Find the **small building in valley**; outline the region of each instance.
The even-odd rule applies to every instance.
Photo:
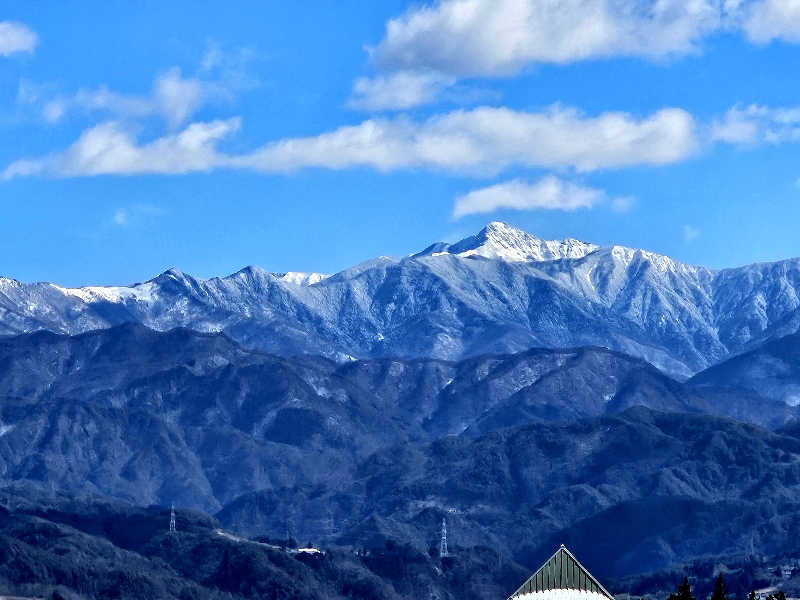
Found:
[[[562,545],[543,565],[510,596],[508,600],[614,600],[614,598],[580,563],[571,552]]]

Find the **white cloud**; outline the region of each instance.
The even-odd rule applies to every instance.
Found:
[[[388,21],[384,38],[371,52],[378,66],[389,71],[423,69],[460,77],[513,75],[531,64],[542,63],[562,64],[608,56],[636,56],[655,59],[692,52],[701,38],[721,26],[725,12],[720,0],[443,0],[433,5],[416,6],[400,17]]]
[[[743,9],[745,16],[743,20],[742,27],[748,38],[755,43],[766,43],[776,39],[782,39],[789,42],[800,42],[800,0],[761,0],[747,4]]]
[[[239,128],[239,119],[192,124],[180,132],[140,145],[130,131],[118,122],[107,122],[86,130],[69,149],[40,159],[16,161],[5,170],[5,178],[46,173],[62,176],[147,173],[179,173],[225,167],[271,172],[286,172],[309,167],[336,169],[365,167],[385,171],[420,168],[485,175],[513,166],[575,169],[582,171],[638,165],[656,165],[672,163],[689,157],[698,147],[693,116],[680,109],[664,109],[641,119],[619,111],[589,117],[573,109],[554,107],[544,112],[518,112],[506,108],[484,108],[458,110],[417,122],[404,117],[370,120],[311,137],[282,139],[247,154],[232,156],[216,151],[216,143]]]
[[[201,105],[213,97],[221,95],[221,91],[216,84],[191,78],[186,79],[182,78],[179,68],[175,67],[157,78],[154,89],[155,102],[161,112],[167,119],[170,125],[174,127],[179,125],[192,115]]]
[[[693,226],[687,224],[682,227],[683,238],[686,243],[690,243],[694,241],[700,237],[701,231],[697,228]]]
[[[117,119],[136,119],[152,115],[161,115],[172,128],[180,126],[205,104],[227,97],[229,93],[216,82],[192,78],[184,78],[176,66],[155,78],[152,91],[149,95],[123,94],[110,90],[105,86],[90,90],[80,90],[70,97],[57,97],[44,104],[42,108],[42,114],[48,122],[59,122],[69,111],[80,110],[90,113],[100,112],[108,114]]]
[[[92,90],[80,90],[71,97],[60,97],[47,102],[42,109],[43,115],[48,122],[54,123],[60,120],[71,111],[79,109],[89,112],[101,112],[110,114],[118,118],[139,118],[156,113],[158,106],[148,97],[122,94],[111,91],[105,85]]]
[[[64,151],[38,159],[25,159],[14,162],[5,169],[4,178],[40,174],[49,174],[59,176],[89,176],[110,174],[123,175],[152,173],[177,174],[208,170],[227,165],[228,158],[216,150],[216,144],[239,128],[241,121],[237,118],[202,123],[193,123],[178,133],[167,135],[140,146],[133,135],[118,122],[106,122],[84,131],[77,141]]]
[[[723,117],[717,118],[712,122],[710,134],[712,141],[718,141],[733,144],[741,144],[754,143],[758,135],[758,127],[757,120],[752,113],[752,109],[743,109],[740,107],[733,107],[727,111]]]
[[[380,75],[373,78],[362,77],[356,80],[353,87],[353,96],[347,105],[353,108],[372,110],[391,110],[406,109],[433,101],[445,89],[455,83],[455,78],[432,72],[401,71],[387,75]]]
[[[664,165],[683,161],[715,143],[749,146],[800,142],[800,107],[735,106],[707,124],[698,124],[689,112],[670,107],[642,117],[622,112],[608,112],[593,116],[558,105],[536,113],[489,107],[452,111],[417,121],[404,116],[368,120],[309,137],[283,138],[243,154],[228,154],[218,150],[217,143],[240,128],[239,118],[193,123],[182,130],[140,143],[125,122],[108,121],[86,130],[68,149],[40,158],[19,160],[6,167],[4,178],[41,174],[61,176],[149,173],[176,174],[220,168],[243,169],[269,173],[284,173],[306,168],[334,169],[369,168],[381,171],[424,169],[485,177],[511,167],[571,170],[582,172],[646,165]],[[629,209],[634,201],[629,198],[614,198],[610,206],[621,213]]]
[[[384,171],[415,167],[482,174],[495,172],[510,166],[572,168],[582,171],[646,164],[668,164],[684,159],[696,150],[694,118],[681,109],[664,109],[643,118],[620,112],[611,112],[591,117],[572,109],[557,107],[541,112],[523,112],[502,108],[481,107],[474,109],[449,112],[420,122],[401,117],[369,120],[312,137],[284,139],[267,145],[249,155],[237,158],[236,163],[240,166],[268,172],[280,172],[309,167],[332,168],[369,167]]]
[[[368,51],[380,74],[372,79],[362,78],[356,81],[355,100],[356,107],[379,110],[410,107],[432,102],[441,97],[441,92],[463,78],[512,76],[538,64],[562,64],[620,56],[659,60],[698,52],[705,37],[724,31],[742,33],[753,43],[767,43],[776,38],[800,44],[800,0],[440,0],[436,2],[415,5],[403,14],[387,21],[383,38]],[[379,99],[374,102],[369,101],[373,94]]]
[[[15,53],[26,52],[32,52],[38,43],[38,37],[36,33],[24,24],[16,22],[6,21],[0,21],[0,56],[8,56]]]
[[[712,123],[710,136],[712,141],[722,142],[741,145],[753,145],[763,143],[775,144],[800,141],[800,107],[771,107],[753,104],[745,106],[735,106],[730,109],[720,118],[715,119]]]
[[[469,214],[490,213],[500,209],[531,210],[549,210],[572,211],[582,208],[590,208],[607,199],[605,192],[561,179],[552,175],[548,175],[533,183],[530,183],[517,179],[471,191],[455,200],[453,216],[459,218]]]

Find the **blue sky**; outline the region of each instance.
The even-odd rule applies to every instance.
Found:
[[[504,220],[545,238],[575,237],[598,243],[644,247],[689,262],[718,268],[800,255],[800,77],[800,3],[790,0],[562,0],[458,0],[425,3],[340,1],[332,2],[7,3],[0,17],[0,274],[26,281],[49,280],[68,285],[125,283],[144,280],[173,265],[201,277],[230,273],[250,263],[269,269],[333,272],[377,255],[403,256],[438,240],[454,240],[475,232],[490,220]]]

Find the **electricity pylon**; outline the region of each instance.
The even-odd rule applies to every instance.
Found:
[[[441,531],[440,548],[439,553],[440,557],[448,557],[447,536],[446,520],[443,517],[442,522]]]

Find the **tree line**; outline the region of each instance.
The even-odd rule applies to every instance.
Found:
[[[725,583],[722,572],[716,578],[713,591],[711,596],[711,600],[732,600],[729,596],[729,591]],[[678,587],[676,592],[669,595],[668,600],[697,600],[692,596],[691,586],[688,577],[685,577],[683,581]],[[786,596],[782,589],[773,594],[769,594],[764,600],[786,600]],[[750,590],[747,600],[759,600],[756,595],[755,591]]]

